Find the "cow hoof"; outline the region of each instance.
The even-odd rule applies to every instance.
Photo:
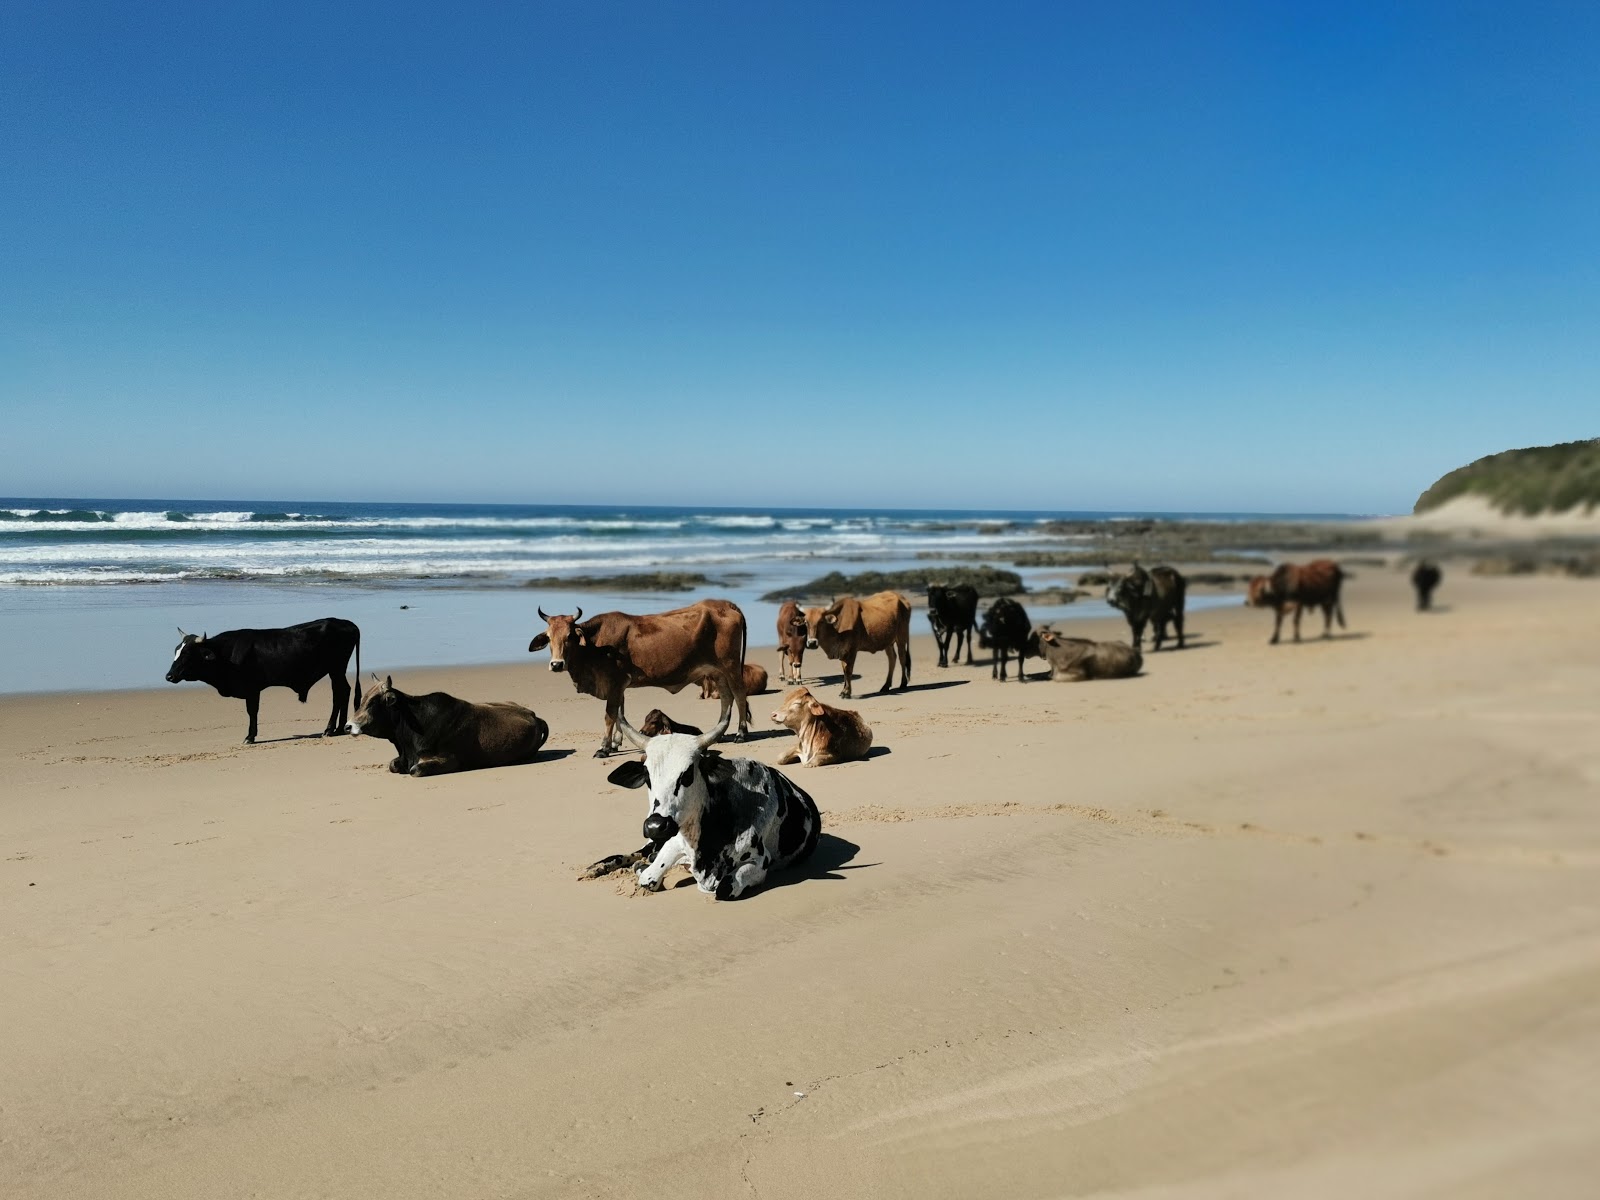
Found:
[[[243,744],[248,745],[254,745],[257,739],[253,736],[247,736],[244,740]]]
[[[337,737],[348,733],[348,727],[340,727],[338,728],[331,728],[324,731],[322,737]]]
[[[611,752],[608,748],[603,747],[594,752],[593,758],[605,758],[610,756]]]
[[[648,880],[641,879],[640,884],[643,889],[648,892],[658,892],[662,891],[662,883],[660,879]]]

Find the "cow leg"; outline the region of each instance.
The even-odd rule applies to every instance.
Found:
[[[1284,613],[1281,606],[1275,610],[1275,622],[1273,634],[1268,644],[1278,644],[1280,640],[1282,622]]]
[[[1330,638],[1333,621],[1333,607],[1330,603],[1323,606],[1325,622],[1324,638]]]
[[[730,678],[722,693],[725,704],[727,697],[731,695],[737,704],[739,716],[738,730],[733,740],[740,742],[746,741],[751,720],[751,713],[743,682],[742,669],[737,678]]]
[[[348,708],[351,691],[350,686],[342,671],[329,674],[333,695],[329,723],[324,732],[324,736],[337,736],[346,732],[348,721]]]
[[[1297,644],[1301,641],[1301,624],[1303,613],[1303,605],[1295,605],[1293,625],[1294,627],[1294,639]]]
[[[660,843],[647,843],[644,847],[632,853],[610,855],[590,865],[579,876],[579,880],[590,880],[628,868],[635,868],[650,861],[660,849]]]
[[[1018,681],[1026,683],[1027,679],[1027,675],[1024,666],[1026,658],[1026,651],[1025,647],[1019,647],[1017,651],[1017,659]]]
[[[715,897],[719,900],[730,900],[737,899],[757,889],[766,878],[767,865],[764,860],[740,865],[734,872],[717,882],[714,891]]]
[[[852,698],[852,686],[854,659],[854,651],[846,651],[844,656],[841,660],[844,676],[844,681],[841,693],[841,698]]]
[[[887,670],[884,682],[880,690],[880,694],[890,690],[894,673],[896,653],[896,647],[892,644],[885,648]]]
[[[248,727],[245,744],[252,744],[256,741],[258,730],[258,717],[260,693],[256,692],[244,697],[247,709]]]
[[[595,753],[593,757],[608,757],[612,751],[613,740],[616,735],[616,715],[621,709],[620,703],[614,706],[612,701],[608,700],[606,706],[604,718],[604,733],[601,746]]]
[[[1177,638],[1177,648],[1181,650],[1185,647],[1184,620],[1184,615],[1181,609],[1174,616],[1174,622]]]
[[[392,773],[401,774],[407,773],[409,768],[403,756],[398,756],[391,760],[388,766],[388,770]]]
[[[640,885],[649,891],[661,891],[661,881],[666,872],[689,857],[689,847],[680,832],[663,843],[655,858],[647,865],[638,870],[638,880]]]
[[[909,683],[911,663],[909,640],[899,647],[899,653],[901,665],[901,676],[900,689],[905,689]]]
[[[451,756],[445,755],[434,755],[436,756],[419,757],[409,770],[409,774],[415,777],[420,777],[454,772],[459,769],[457,761]]]

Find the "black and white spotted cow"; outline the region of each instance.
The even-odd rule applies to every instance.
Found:
[[[804,861],[816,849],[822,820],[813,799],[778,770],[749,758],[727,758],[710,749],[729,725],[730,710],[725,709],[720,724],[706,735],[668,734],[645,738],[619,714],[617,724],[626,738],[645,753],[644,761],[628,761],[608,775],[610,781],[629,788],[649,787],[650,811],[642,829],[649,843],[633,856],[615,856],[594,865],[592,875],[633,863],[645,890],[659,891],[666,871],[685,863],[702,891],[721,899],[737,899],[761,887],[770,872]]]

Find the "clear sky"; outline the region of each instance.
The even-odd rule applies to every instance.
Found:
[[[13,0],[0,8],[0,494],[1306,511],[1404,511],[1435,476],[1481,453],[1600,434],[1600,5],[1520,3],[670,3],[84,3]]]

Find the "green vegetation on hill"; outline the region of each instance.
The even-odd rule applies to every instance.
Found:
[[[1526,515],[1565,511],[1600,504],[1600,438],[1546,446],[1510,450],[1488,456],[1446,474],[1420,495],[1413,511],[1422,513],[1465,495],[1480,495],[1504,513]]]
[[[886,590],[924,594],[930,582],[950,585],[970,584],[983,596],[1019,595],[1026,592],[1020,576],[1015,572],[986,567],[931,566],[927,568],[893,572],[870,571],[849,575],[835,571],[794,588],[768,593],[761,598],[768,602],[781,602],[788,599],[815,599],[824,597],[863,596]]]

